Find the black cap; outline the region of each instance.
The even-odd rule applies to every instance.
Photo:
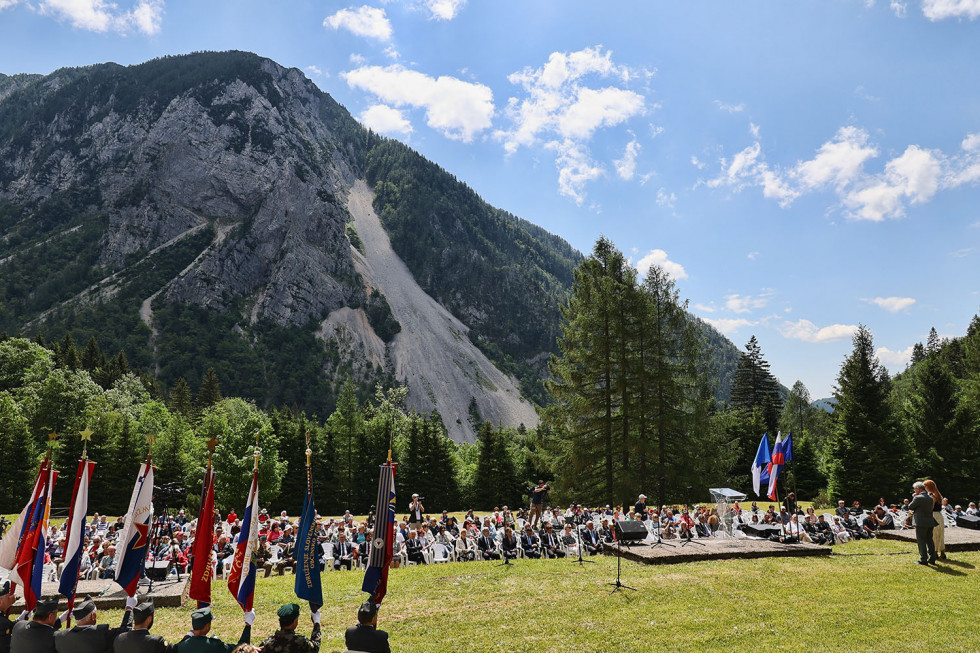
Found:
[[[0,597],[5,596],[10,593],[11,589],[11,584],[9,580],[5,580],[0,586]]]
[[[93,600],[89,597],[85,597],[85,599],[74,607],[72,614],[73,617],[76,621],[84,619],[96,611],[96,606]]]
[[[358,610],[358,620],[362,623],[368,623],[375,617],[378,611],[378,605],[372,600],[368,600],[361,604]]]
[[[51,615],[57,613],[59,603],[58,599],[42,600],[37,601],[36,605],[33,612],[34,619],[44,619]]]
[[[155,607],[152,601],[147,601],[137,605],[133,610],[133,614],[134,622],[141,623],[153,615],[155,611]]]

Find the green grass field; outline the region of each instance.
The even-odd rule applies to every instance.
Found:
[[[639,590],[609,593],[616,573],[616,558],[600,556],[581,568],[568,560],[520,561],[512,568],[493,567],[491,562],[453,563],[391,570],[388,595],[381,610],[379,626],[388,631],[394,651],[562,651],[856,651],[976,651],[980,552],[960,553],[936,569],[915,566],[914,546],[891,541],[852,542],[834,549],[840,554],[825,558],[795,558],[719,561],[654,567],[623,561],[623,582]],[[360,590],[362,571],[323,573],[324,606],[322,612],[324,635],[322,651],[343,651],[343,629],[354,623],[356,609],[365,596]],[[294,601],[292,576],[272,577],[257,582],[254,644],[276,629],[275,611],[281,603]],[[242,626],[241,611],[220,579],[213,587],[215,620],[213,633],[236,642]],[[182,609],[159,609],[153,631],[176,640],[188,630],[190,604]],[[118,623],[119,610],[100,615],[99,622]],[[309,633],[309,614],[304,606],[300,632]]]

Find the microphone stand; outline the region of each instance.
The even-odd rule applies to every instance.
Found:
[[[660,520],[660,516],[658,513],[656,520],[656,526],[655,533],[658,540],[650,545],[651,548],[655,548],[658,546],[663,546],[672,548],[676,545],[664,542],[661,533]]]
[[[578,558],[577,562],[580,566],[586,563],[595,564],[595,561],[583,559],[582,551],[583,547],[582,548],[581,532],[579,527],[576,523],[575,528],[578,541]],[[571,523],[575,521],[574,517],[566,518],[566,523]]]
[[[638,591],[634,587],[627,586],[621,582],[621,542],[617,537],[617,576],[614,583],[607,583],[613,587],[610,593],[614,593],[620,590],[625,589],[633,591]]]

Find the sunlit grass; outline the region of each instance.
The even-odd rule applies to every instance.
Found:
[[[915,566],[914,545],[899,542],[863,541],[836,547],[837,555],[825,558],[782,558],[704,562],[664,566],[647,566],[623,561],[623,582],[638,590],[609,593],[616,573],[616,558],[595,557],[597,564],[581,566],[565,560],[520,561],[512,568],[495,567],[490,562],[454,563],[391,570],[389,592],[380,615],[380,627],[387,630],[394,650],[410,651],[747,651],[751,650],[822,651],[976,651],[975,611],[980,579],[980,553],[960,553],[940,569]],[[360,590],[362,572],[324,572],[323,651],[344,650],[343,629],[354,623],[356,609],[365,596]],[[275,630],[278,605],[294,601],[292,576],[272,577],[257,582],[254,644]],[[221,580],[214,584],[214,632],[227,641],[237,641],[242,626],[241,613]],[[188,631],[190,603],[183,609],[158,609],[154,631],[173,641]],[[309,633],[309,614],[304,606],[300,632]],[[118,610],[100,616],[100,622],[118,622]]]

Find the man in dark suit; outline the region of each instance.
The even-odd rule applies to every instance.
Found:
[[[553,531],[553,527],[551,523],[547,521],[544,533],[541,538],[542,543],[542,547],[547,557],[552,557],[565,558],[565,551],[561,549],[561,544],[560,539]]]
[[[31,621],[17,621],[12,628],[11,637],[11,650],[20,653],[55,653],[54,633],[62,624],[57,615],[58,601],[56,600],[39,600],[36,604]]]
[[[596,555],[601,549],[601,544],[599,535],[595,530],[593,521],[588,521],[585,529],[581,531],[582,544],[590,555]]]
[[[358,625],[349,627],[345,633],[345,644],[348,649],[354,651],[362,651],[366,653],[390,653],[390,646],[388,642],[388,633],[377,629],[377,620],[378,606],[370,599],[361,605],[358,611]]]
[[[909,507],[914,516],[916,537],[920,558],[916,563],[922,565],[935,564],[937,557],[936,547],[933,538],[933,532],[936,522],[932,515],[934,500],[928,493],[923,483],[917,481],[913,486],[914,495]]]
[[[540,540],[534,532],[530,524],[527,524],[521,537],[521,545],[524,550],[526,557],[536,559],[541,557]]]
[[[351,544],[347,542],[345,533],[340,533],[338,537],[338,541],[334,546],[334,569],[339,571],[342,565],[349,571],[352,567],[354,553]]]
[[[647,519],[646,500],[646,494],[640,494],[637,501],[634,506],[634,511],[636,516],[639,520],[644,521]]]
[[[168,644],[161,636],[149,634],[149,631],[153,624],[155,610],[153,602],[149,601],[137,605],[133,610],[133,630],[119,634],[113,645],[112,652],[117,653],[175,653],[177,644]]]
[[[494,539],[490,536],[488,528],[484,527],[481,535],[477,540],[477,545],[480,550],[484,560],[500,560],[500,555],[496,550],[496,545]]]
[[[504,531],[504,535],[501,541],[501,549],[504,557],[511,560],[518,557],[518,542],[517,538],[513,533],[510,527],[506,526]]]
[[[55,648],[58,653],[101,653],[111,649],[114,641],[121,633],[131,630],[133,621],[133,609],[136,604],[136,597],[127,597],[125,610],[120,626],[116,628],[111,628],[106,624],[97,624],[97,610],[94,602],[91,598],[87,597],[72,610],[72,615],[76,621],[76,625],[71,629],[59,632],[54,635]]]

